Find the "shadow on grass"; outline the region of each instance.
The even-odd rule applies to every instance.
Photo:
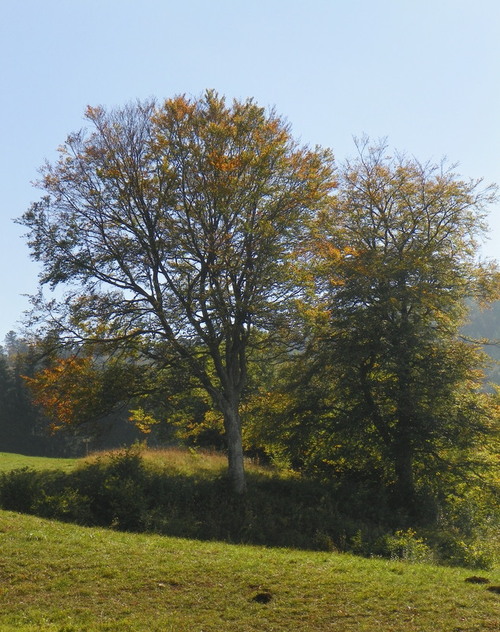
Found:
[[[373,523],[369,524],[339,509],[339,499],[325,486],[314,481],[254,473],[248,473],[248,493],[241,499],[230,493],[227,481],[220,473],[196,473],[168,472],[144,462],[140,454],[133,451],[125,451],[119,454],[98,459],[71,472],[37,471],[26,468],[0,474],[0,506],[5,509],[90,526],[110,527],[126,531],[149,532],[185,538],[322,550],[352,550],[352,544],[361,530],[370,533],[371,543],[384,532]]]
[[[274,472],[248,471],[248,491],[244,497],[235,497],[220,470],[190,468],[187,472],[166,462],[162,465],[144,460],[139,451],[132,449],[98,458],[70,472],[23,468],[0,474],[0,508],[83,525],[112,528],[127,531],[153,533],[184,538],[325,551],[347,551],[362,555],[383,556],[412,561],[431,561],[477,568],[488,568],[490,562],[487,554],[465,545],[459,532],[452,535],[428,524],[427,532],[434,541],[431,549],[406,522],[406,516],[393,511],[387,490],[376,481],[354,481],[328,484],[305,478],[281,477]]]

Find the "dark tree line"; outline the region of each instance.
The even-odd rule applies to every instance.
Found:
[[[35,453],[43,449],[42,445],[45,441],[43,427],[46,421],[41,412],[33,405],[31,395],[22,376],[35,373],[35,363],[33,358],[30,354],[28,345],[13,332],[9,332],[5,339],[4,346],[0,348],[0,451],[6,451],[26,453]]]
[[[30,380],[40,373],[47,364],[45,345],[36,345],[12,331],[5,338],[4,345],[0,347],[0,452],[10,452],[38,456],[80,456],[86,453],[88,449],[97,449],[117,447],[141,438],[141,433],[128,422],[129,413],[116,397],[108,406],[102,401],[100,408],[94,408],[91,414],[83,415],[81,424],[66,428],[62,432],[54,433],[54,418],[47,415],[48,411],[37,403],[29,386]],[[86,399],[89,397],[88,384],[86,384]],[[123,392],[118,399],[123,401]]]

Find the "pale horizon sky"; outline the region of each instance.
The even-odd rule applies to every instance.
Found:
[[[295,136],[305,144],[330,146],[339,162],[354,152],[353,136],[387,137],[391,147],[424,160],[440,161],[445,155],[464,178],[484,178],[485,184],[500,181],[500,2],[493,0],[185,0],[181,3],[163,0],[0,0],[0,78],[3,96],[0,102],[1,140],[0,163],[0,285],[3,294],[0,315],[0,345],[9,330],[19,331],[23,312],[30,306],[26,295],[36,293],[38,268],[30,259],[22,228],[13,222],[42,194],[31,185],[45,159],[53,160],[68,134],[82,128],[86,105],[119,106],[136,99],[167,98],[180,93],[198,96],[210,87],[231,99],[253,97],[262,106],[273,107],[291,123]],[[490,211],[491,236],[483,249],[484,257],[500,259],[500,208],[498,204]]]

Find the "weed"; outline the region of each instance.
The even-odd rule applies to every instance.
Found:
[[[398,530],[394,535],[387,536],[385,541],[388,553],[391,559],[396,560],[401,560],[409,562],[426,562],[430,563],[435,560],[432,550],[426,543],[423,538],[419,537],[413,529],[409,529],[405,531]]]

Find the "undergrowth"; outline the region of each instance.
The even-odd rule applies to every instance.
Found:
[[[157,454],[134,448],[85,460],[77,467],[69,471],[22,468],[0,473],[0,508],[88,526],[108,527],[123,531],[144,532],[196,539],[328,551],[351,552],[366,556],[377,556],[414,562],[429,562],[483,569],[493,566],[498,548],[498,530],[493,526],[486,530],[465,532],[449,522],[444,529],[437,525],[402,526],[401,517],[388,511],[381,492],[374,490],[351,490],[351,496],[325,483],[260,468],[248,468],[248,493],[241,499],[230,493],[222,458],[193,453],[164,452]]]

